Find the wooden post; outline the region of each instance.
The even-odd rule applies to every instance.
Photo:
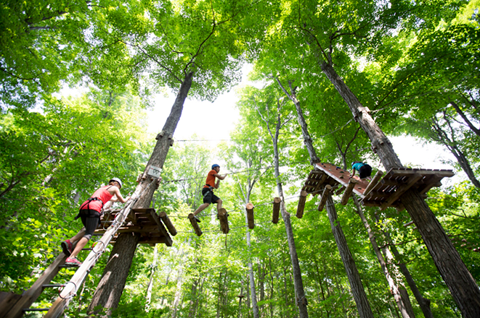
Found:
[[[175,236],[177,234],[177,230],[176,229],[169,218],[168,219],[168,215],[164,212],[160,212],[159,215],[160,218],[167,228],[169,232],[172,236]]]
[[[195,232],[198,236],[201,236],[202,234],[202,232],[192,212],[188,216],[189,219]]]
[[[146,209],[149,210],[151,216],[157,224],[159,231],[166,239],[166,243],[164,243],[168,246],[172,246],[172,240],[170,236],[160,220],[159,216],[156,213],[154,209]]]
[[[228,234],[229,230],[228,220],[227,213],[226,209],[222,208],[218,210],[218,216],[220,221],[221,229],[224,234]]]
[[[364,196],[366,197],[369,193],[375,186],[379,181],[382,176],[383,176],[384,172],[380,170],[378,170],[374,177],[371,181],[366,188],[364,192]]]
[[[248,226],[250,229],[254,229],[255,225],[254,220],[254,205],[251,203],[247,203],[246,206],[247,216],[248,222]]]
[[[355,186],[358,182],[357,180],[352,178],[353,179],[350,179],[345,191],[342,197],[341,202],[342,205],[346,205],[348,202],[349,197],[350,197]]]
[[[277,224],[279,219],[279,215],[280,207],[281,198],[279,197],[275,197],[273,203],[273,210],[272,223]]]
[[[304,209],[306,200],[306,198],[308,194],[306,191],[302,190],[300,194],[300,196],[297,208],[297,212],[296,214],[297,218],[302,218],[304,213]]]
[[[322,211],[323,210],[326,203],[327,199],[330,194],[330,192],[332,188],[332,186],[328,185],[326,185],[323,191],[322,196],[320,203],[318,207],[318,211]]]

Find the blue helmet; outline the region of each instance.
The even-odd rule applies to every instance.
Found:
[[[212,166],[212,170],[217,167],[221,167],[217,164],[213,164]]]

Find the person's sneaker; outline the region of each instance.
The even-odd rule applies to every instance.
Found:
[[[197,222],[198,223],[202,222],[201,221],[197,216],[194,216],[194,217]]]
[[[70,256],[73,251],[73,245],[70,240],[67,240],[63,242],[62,241],[61,245],[63,252],[66,256]]]
[[[66,260],[65,264],[68,265],[75,265],[79,267],[83,264],[77,259],[75,258],[68,257]]]

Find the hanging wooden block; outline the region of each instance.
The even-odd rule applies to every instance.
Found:
[[[172,223],[168,216],[165,212],[160,212],[159,215],[160,218],[167,228],[169,232],[172,236],[175,236],[177,234],[177,230],[176,229]]]
[[[192,212],[188,216],[189,219],[195,232],[198,236],[201,236],[202,234],[202,232]]]
[[[296,214],[297,218],[302,218],[304,213],[304,209],[306,200],[306,198],[308,194],[306,191],[302,190],[300,194],[299,200],[297,208],[297,212]]]
[[[252,203],[248,203],[246,204],[247,218],[248,222],[248,226],[250,229],[254,229],[255,225],[254,220],[254,206]]]
[[[330,185],[326,185],[323,191],[320,203],[318,207],[318,211],[322,211],[326,203],[327,199],[330,194],[330,192],[332,188]]]
[[[221,229],[224,234],[227,234],[229,231],[228,218],[226,209],[222,208],[218,210],[218,217],[220,221]]]
[[[281,198],[279,197],[275,197],[273,203],[273,210],[272,223],[277,224],[279,219],[279,215],[280,207]]]
[[[353,179],[350,179],[345,191],[342,197],[341,202],[342,205],[346,205],[348,202],[349,197],[353,194],[352,193],[354,187],[358,182],[357,180],[352,178]]]

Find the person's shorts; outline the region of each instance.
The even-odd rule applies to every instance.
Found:
[[[220,198],[216,196],[213,192],[213,191],[208,188],[203,188],[202,191],[203,199],[203,203],[216,203]]]
[[[363,179],[367,177],[371,176],[372,170],[371,166],[367,165],[364,165],[359,169],[360,179]]]
[[[101,213],[95,210],[86,209],[84,210],[80,210],[80,216],[83,224],[86,230],[84,237],[90,240],[92,236],[100,221],[100,219]]]

